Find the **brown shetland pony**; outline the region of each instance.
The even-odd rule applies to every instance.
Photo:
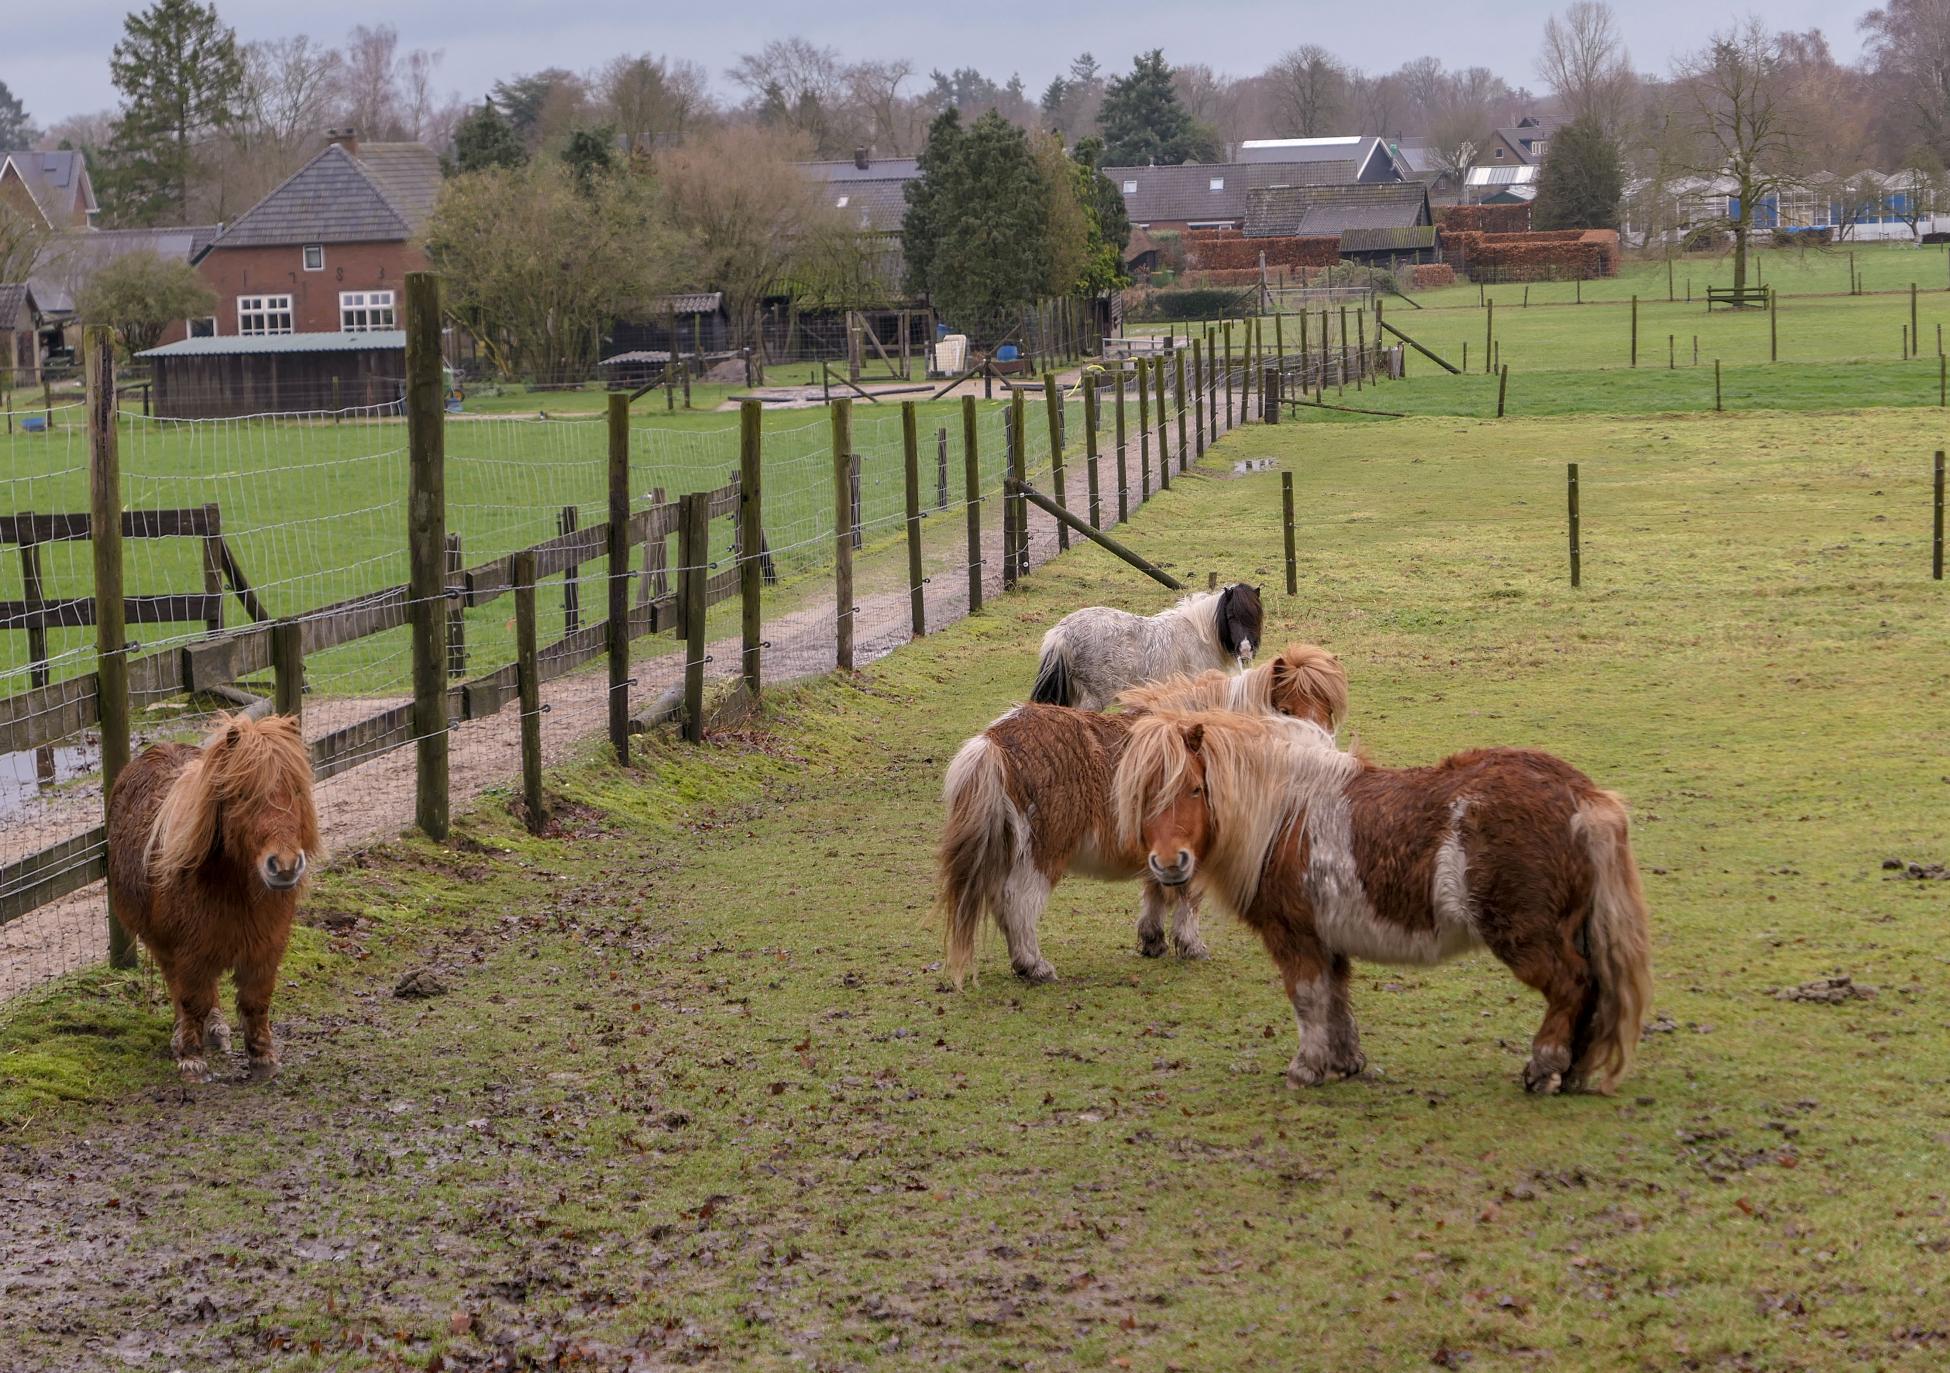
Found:
[[[1325,649],[1296,643],[1270,662],[1239,675],[1217,670],[1131,689],[1119,697],[1128,713],[1111,715],[1036,703],[1017,707],[961,747],[949,767],[944,788],[947,816],[938,858],[940,905],[947,925],[948,969],[958,986],[973,965],[975,939],[985,914],[991,914],[1005,936],[1016,973],[1034,984],[1056,976],[1038,948],[1037,925],[1052,888],[1068,871],[1109,881],[1142,877],[1146,858],[1141,845],[1118,842],[1110,804],[1112,776],[1132,723],[1144,712],[1169,706],[1186,709],[1221,707],[1309,720],[1326,740],[1347,712],[1346,678],[1337,660]],[[1140,953],[1154,958],[1168,951],[1163,918],[1165,896],[1157,883],[1146,880],[1138,928]],[[1204,958],[1195,905],[1184,892],[1174,902],[1173,941],[1181,957]]]
[[[1548,753],[1502,748],[1460,753],[1431,768],[1384,769],[1299,731],[1270,728],[1263,718],[1209,713],[1151,716],[1135,723],[1116,776],[1115,803],[1120,843],[1144,849],[1150,877],[1168,887],[1196,881],[1259,933],[1281,974],[1298,1022],[1300,1047],[1287,1070],[1288,1081],[1304,1087],[1358,1074],[1366,1066],[1348,999],[1350,958],[1425,965],[1483,945],[1548,1002],[1522,1082],[1540,1094],[1585,1087],[1608,1093],[1631,1061],[1651,992],[1647,915],[1621,800]]]
[[[269,1019],[270,1000],[310,863],[324,855],[312,795],[312,762],[295,717],[273,715],[258,721],[239,716],[221,720],[200,749],[173,743],[146,748],[118,777],[108,807],[109,895],[115,915],[151,950],[167,983],[177,1016],[172,1048],[183,1077],[200,1080],[206,1072],[205,1035],[227,1049],[230,1031],[216,1003],[220,976],[233,971],[252,1075],[267,1079],[278,1068]]]

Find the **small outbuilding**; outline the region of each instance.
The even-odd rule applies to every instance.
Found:
[[[400,330],[362,331],[189,338],[136,355],[152,367],[152,411],[157,417],[185,419],[228,418],[261,414],[399,409],[404,396],[405,334]]]
[[[26,283],[0,284],[0,374],[0,390],[8,390],[38,382],[40,378],[39,348],[37,327],[39,316],[33,291]]]

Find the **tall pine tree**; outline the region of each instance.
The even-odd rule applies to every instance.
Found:
[[[1044,289],[1049,275],[1050,197],[1025,133],[990,110],[964,129],[952,109],[936,119],[921,157],[920,178],[908,191],[909,208],[903,228],[909,287],[925,291],[945,321],[981,342],[995,342],[1008,332],[1023,305]]]
[[[1107,165],[1164,165],[1215,160],[1218,154],[1216,135],[1210,128],[1197,123],[1180,103],[1172,84],[1172,69],[1165,63],[1160,48],[1138,57],[1130,73],[1108,83],[1099,113],[1099,124],[1105,145],[1104,160]]]
[[[234,120],[241,98],[244,70],[233,31],[221,23],[215,8],[188,0],[155,0],[148,10],[125,16],[123,38],[113,48],[109,71],[124,100],[115,133],[115,154],[108,187],[121,221],[151,224],[168,216],[181,222],[189,217],[192,189],[203,164],[205,146]]]
[[[4,81],[0,81],[0,150],[22,150],[30,147],[38,136],[21,100],[10,90]]]
[[[1594,118],[1586,115],[1557,130],[1550,139],[1538,177],[1538,187],[1532,210],[1532,226],[1538,230],[1577,228],[1617,228],[1624,181],[1618,147]]]
[[[462,119],[455,129],[455,163],[460,172],[471,172],[494,168],[516,168],[527,161],[526,149],[512,124],[490,100],[484,100],[480,109]]]

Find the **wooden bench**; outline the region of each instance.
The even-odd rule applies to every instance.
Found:
[[[1769,308],[1771,288],[1756,286],[1741,288],[1719,288],[1709,287],[1706,292],[1708,312],[1716,305],[1726,305],[1732,308]]]

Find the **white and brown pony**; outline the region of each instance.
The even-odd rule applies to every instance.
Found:
[[[183,1077],[200,1080],[206,1072],[205,1036],[227,1049],[230,1031],[216,1002],[222,973],[233,972],[252,1075],[267,1078],[278,1068],[268,1011],[278,972],[311,864],[324,855],[313,801],[311,756],[294,717],[273,715],[256,721],[238,715],[220,721],[201,748],[165,743],[146,748],[117,778],[108,806],[109,897],[117,918],[150,949],[167,983],[177,1019],[171,1046]]]
[[[1237,582],[1214,591],[1190,595],[1166,611],[1147,618],[1109,607],[1087,607],[1068,614],[1046,634],[1031,698],[1033,702],[1101,711],[1122,691],[1134,685],[1209,670],[1241,671],[1250,666],[1263,631],[1263,608],[1257,587]]]
[[[1295,718],[1328,741],[1347,711],[1346,676],[1333,654],[1312,645],[1290,645],[1277,659],[1240,675],[1212,672],[1136,688],[1121,697],[1127,713],[1111,714],[1034,704],[1015,708],[961,747],[948,768],[944,790],[947,816],[938,857],[940,905],[947,926],[948,969],[958,985],[973,965],[975,941],[985,915],[991,915],[1004,935],[1015,971],[1029,982],[1046,982],[1056,974],[1040,952],[1036,928],[1053,886],[1068,873],[1121,882],[1145,875],[1143,847],[1118,842],[1110,803],[1112,776],[1133,722],[1144,712],[1168,705],[1183,709],[1222,708]],[[1140,953],[1161,957],[1172,945],[1183,958],[1204,957],[1196,907],[1188,892],[1178,892],[1168,946],[1163,917],[1166,898],[1156,882],[1145,880],[1138,929]]]
[[[1608,1093],[1630,1063],[1651,993],[1647,915],[1621,800],[1551,754],[1511,748],[1475,750],[1424,768],[1382,769],[1301,731],[1270,728],[1262,718],[1209,712],[1150,715],[1135,721],[1116,774],[1115,803],[1120,846],[1144,851],[1151,879],[1178,889],[1195,882],[1258,932],[1280,972],[1299,1027],[1299,1048],[1286,1073],[1296,1086],[1358,1075],[1365,1065],[1348,997],[1350,959],[1426,965],[1484,946],[1548,1002],[1522,1081],[1532,1093],[1584,1087]]]

